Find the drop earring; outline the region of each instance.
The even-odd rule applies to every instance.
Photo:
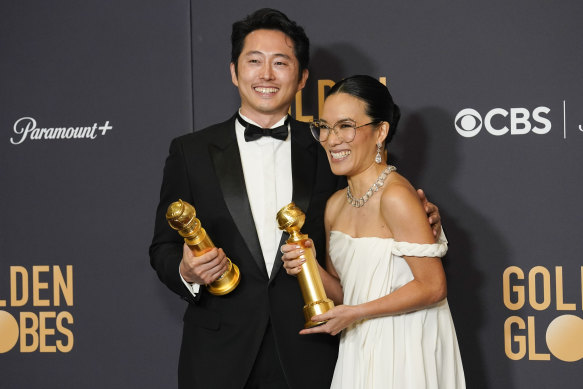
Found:
[[[375,161],[378,165],[379,164],[382,162],[381,153],[381,144],[379,143],[377,143],[377,153],[375,157]]]

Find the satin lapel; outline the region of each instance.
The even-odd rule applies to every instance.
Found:
[[[217,178],[220,184],[224,199],[232,218],[236,225],[254,259],[262,273],[267,275],[265,263],[261,249],[248,199],[241,162],[240,154],[234,130],[234,121],[230,121],[230,127],[217,136],[217,140],[215,144],[209,145],[209,151],[215,167]],[[235,264],[237,259],[233,258]]]
[[[314,182],[315,178],[317,151],[318,144],[314,141],[310,133],[309,127],[305,124],[292,119],[291,124],[291,156],[293,189],[292,200],[302,211],[306,212],[309,206]],[[281,255],[278,249],[278,253],[270,277],[270,281],[273,279],[282,266]],[[288,239],[289,235],[284,232],[280,241],[280,247]]]

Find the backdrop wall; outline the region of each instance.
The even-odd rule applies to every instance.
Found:
[[[183,303],[165,288],[149,267],[147,254],[163,164],[171,138],[225,119],[238,108],[238,95],[229,73],[231,23],[264,6],[278,8],[305,27],[313,45],[309,83],[292,108],[292,114],[304,120],[318,117],[319,101],[334,79],[362,73],[385,79],[403,115],[389,152],[392,161],[415,186],[423,188],[440,208],[451,248],[445,260],[450,300],[469,388],[579,388],[583,355],[583,268],[579,213],[583,135],[583,35],[580,28],[583,6],[578,2],[498,1],[476,4],[458,1],[383,2],[320,1],[272,2],[105,1],[24,1],[0,4],[0,176],[2,217],[0,221],[0,388],[32,388],[175,387]]]

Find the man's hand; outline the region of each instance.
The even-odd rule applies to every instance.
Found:
[[[183,250],[183,256],[179,268],[181,274],[185,281],[202,285],[206,285],[211,283],[220,277],[228,268],[228,261],[226,256],[222,249],[214,248],[199,257],[194,256],[190,248],[184,243]]]
[[[428,201],[428,200],[422,189],[418,189],[417,192],[419,196],[425,211],[427,213],[428,219],[433,231],[434,236],[438,239],[441,232],[441,218],[438,207],[434,204]]]

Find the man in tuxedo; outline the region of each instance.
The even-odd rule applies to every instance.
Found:
[[[302,309],[304,302],[296,279],[287,275],[282,266],[280,247],[288,237],[277,228],[275,217],[278,210],[293,200],[307,215],[302,231],[313,239],[319,261],[324,265],[325,255],[323,217],[326,201],[333,192],[346,185],[345,179],[332,175],[324,150],[312,139],[308,125],[288,117],[288,111],[295,94],[304,87],[308,77],[309,41],[302,28],[277,10],[262,9],[233,24],[231,70],[232,81],[240,92],[241,109],[226,121],[172,140],[166,163],[150,253],[151,263],[163,283],[189,303],[185,315],[179,366],[179,388],[267,388],[316,389],[329,387],[337,355],[337,338],[325,334],[299,336],[304,324]],[[177,232],[170,228],[165,218],[167,206],[181,198],[194,206],[201,223],[218,248],[195,258]],[[241,282],[232,293],[221,296],[211,295],[204,286],[217,279],[227,268],[227,255],[240,268]],[[439,215],[433,205],[428,203],[432,219],[439,221]]]

